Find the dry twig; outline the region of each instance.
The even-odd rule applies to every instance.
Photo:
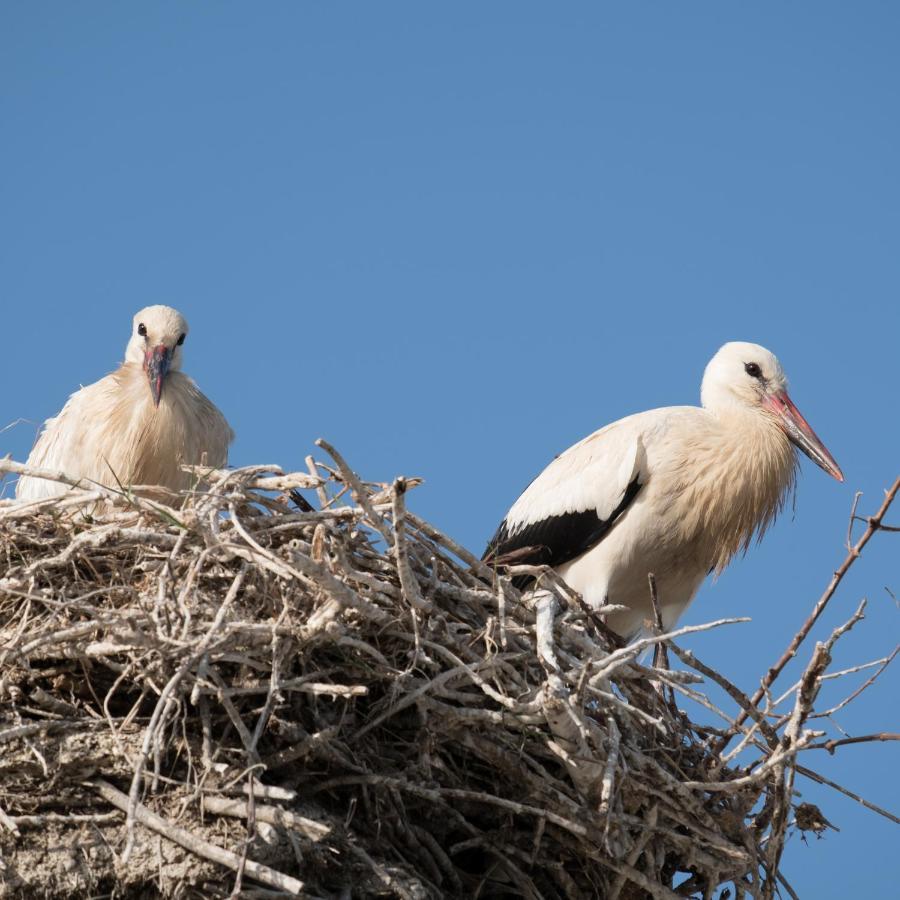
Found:
[[[369,485],[325,442],[333,464],[308,460],[306,472],[286,473],[271,465],[195,472],[206,483],[191,493],[154,498],[94,486],[29,505],[0,500],[0,785],[0,852],[7,886],[25,897],[154,890],[173,897],[189,889],[213,898],[272,891],[306,896],[485,897],[708,897],[728,883],[749,897],[770,896],[776,882],[791,893],[780,867],[789,824],[820,823],[820,815],[794,815],[794,771],[856,796],[796,761],[811,751],[893,740],[898,735],[876,730],[861,736],[808,731],[808,722],[827,723],[885,670],[892,657],[830,673],[830,648],[857,617],[815,649],[783,716],[759,705],[789,658],[796,653],[845,573],[877,530],[900,483],[895,485],[800,632],[753,697],[675,643],[689,634],[742,621],[730,619],[665,632],[653,582],[653,632],[627,647],[604,626],[604,610],[590,610],[551,570],[517,567],[540,578],[541,590],[524,596],[460,545],[408,509],[406,491],[417,479]],[[872,677],[830,710],[816,709],[821,683],[875,667]],[[321,509],[296,511],[270,493],[315,489]],[[646,647],[667,648],[686,668],[641,665],[637,658]],[[64,473],[36,472],[6,459],[0,469],[74,484]],[[693,721],[674,704],[677,696],[695,700],[705,721]],[[72,862],[71,847],[93,840],[90,863]],[[708,699],[703,679],[725,690],[721,708]]]

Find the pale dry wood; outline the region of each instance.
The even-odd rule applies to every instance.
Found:
[[[255,880],[299,897],[305,891],[303,882],[264,865],[248,860],[243,860],[236,854],[195,836],[188,831],[167,821],[140,804],[134,810],[135,821],[199,856],[236,871],[241,867]],[[89,783],[108,803],[123,811],[128,811],[131,805],[128,797],[103,779],[95,779]]]
[[[333,832],[332,827],[315,820],[275,806],[255,804],[252,815],[256,820],[270,824],[285,827],[298,832],[309,840],[320,841]],[[249,818],[251,814],[249,802],[245,801],[213,796],[208,796],[203,798],[203,808],[209,813],[244,818]]]

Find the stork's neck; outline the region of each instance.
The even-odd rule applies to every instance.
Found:
[[[775,420],[763,412],[732,404],[709,411],[708,428],[690,437],[684,444],[679,475],[682,488],[678,502],[687,529],[707,537],[701,543],[710,548],[709,566],[721,571],[737,552],[748,547],[755,534],[762,534],[780,511],[787,493],[794,483],[797,461],[792,445]]]

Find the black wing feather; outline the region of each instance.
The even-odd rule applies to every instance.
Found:
[[[506,520],[502,522],[483,554],[483,561],[504,564],[504,558],[514,555],[507,563],[559,566],[579,556],[598,544],[632,503],[642,486],[637,476],[627,486],[620,502],[607,519],[601,519],[594,509],[551,516],[523,527],[510,534]],[[513,580],[517,587],[522,588],[532,580],[530,576],[519,576]]]
[[[293,489],[289,491],[290,498],[301,512],[314,512],[315,509],[297,490]]]

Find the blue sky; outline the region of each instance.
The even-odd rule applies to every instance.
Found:
[[[841,464],[848,480],[840,486],[804,460],[797,502],[760,546],[701,592],[686,622],[749,613],[754,623],[698,637],[689,645],[749,690],[781,651],[840,561],[853,491],[864,490],[863,511],[873,511],[898,471],[897,360],[900,210],[899,9],[894,3],[688,4],[153,3],[55,3],[0,7],[0,324],[4,339],[0,424],[28,419],[0,434],[0,452],[26,457],[39,422],[57,411],[70,391],[107,373],[119,363],[136,309],[159,301],[181,308],[192,325],[184,367],[225,411],[237,434],[230,461],[300,467],[315,438],[325,436],[369,479],[423,475],[410,505],[478,552],[524,484],[558,452],[602,424],[639,409],[697,401],[703,366],[724,340],[757,340],[778,354],[791,378],[793,398]],[[785,873],[804,898],[873,895],[896,887],[898,828],[851,802],[800,780],[805,798],[819,803],[841,834],[789,845]],[[884,587],[900,590],[897,538],[880,534],[870,546],[825,617],[819,639],[868,596],[869,616],[837,649],[840,666],[887,654],[897,639],[897,609]],[[806,762],[878,803],[899,808],[897,744],[852,747]],[[890,672],[837,720],[853,734],[897,729],[897,672]]]

